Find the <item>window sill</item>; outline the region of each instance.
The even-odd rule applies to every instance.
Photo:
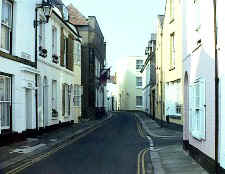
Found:
[[[136,108],[143,108],[143,106],[139,105],[141,106],[136,106]]]
[[[191,132],[193,138],[197,139],[199,141],[203,140],[201,136],[199,131],[196,130]]]
[[[1,51],[7,54],[10,54],[10,51],[6,50],[7,49],[0,48],[0,52]]]

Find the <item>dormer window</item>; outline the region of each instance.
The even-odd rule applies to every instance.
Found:
[[[12,4],[11,2],[7,0],[3,0],[2,3],[2,8],[1,25],[1,47],[2,49],[8,51],[6,52],[10,52],[11,48],[12,32]]]

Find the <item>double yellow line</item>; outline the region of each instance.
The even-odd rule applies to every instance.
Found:
[[[40,161],[43,159],[44,159],[57,152],[63,149],[67,146],[77,141],[83,137],[87,135],[103,125],[104,124],[99,124],[101,125],[98,125],[92,128],[86,132],[80,135],[69,142],[67,143],[65,143],[57,147],[46,153],[32,159],[32,160],[21,165],[16,168],[13,169],[7,172],[6,174],[16,174],[21,171],[25,169],[26,168],[27,168]]]
[[[137,130],[139,135],[143,138],[145,138],[143,130],[138,122],[137,123]]]
[[[145,167],[145,157],[146,153],[150,150],[147,148],[142,150],[141,150],[138,155],[137,166],[137,174],[145,174],[146,173],[145,170],[146,172]]]

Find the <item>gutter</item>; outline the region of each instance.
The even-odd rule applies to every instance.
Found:
[[[37,83],[38,79],[38,76],[36,72],[35,74],[35,89],[36,87],[35,92],[35,99],[36,107],[35,105],[36,111],[36,131],[38,132],[39,127],[38,122],[38,89],[37,91],[38,87],[38,81]],[[37,56],[38,58],[37,53],[37,25],[35,28],[35,69],[37,69]],[[35,11],[35,19],[37,22],[38,15],[37,13],[38,9],[36,6]]]

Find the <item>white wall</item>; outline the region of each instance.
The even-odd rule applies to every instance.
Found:
[[[225,148],[224,150],[225,142],[225,106],[225,91],[224,93],[225,87],[225,72],[224,65],[225,45],[224,34],[225,28],[224,17],[224,11],[225,1],[223,0],[217,0],[217,19],[218,39],[218,60],[219,78],[220,90],[219,95],[220,111],[219,109],[220,117],[220,126],[219,133],[219,150],[220,164],[225,170]]]
[[[189,85],[194,83],[196,79],[201,78],[205,79],[206,83],[206,96],[205,94],[206,102],[206,106],[205,110],[206,114],[206,118],[205,122],[206,128],[206,140],[198,140],[191,135],[191,131],[189,131],[189,119],[188,96],[184,94],[184,100],[188,102],[186,104],[184,107],[185,120],[184,121],[184,140],[188,140],[190,144],[198,149],[213,159],[215,159],[215,152],[214,154],[215,146],[215,120],[214,116],[215,112],[215,80],[214,76],[215,72],[215,63],[214,56],[215,58],[214,47],[214,40],[213,5],[213,1],[206,1],[208,2],[200,1],[200,20],[201,26],[200,31],[201,45],[199,48],[197,47],[196,32],[194,28],[196,18],[193,7],[193,1],[183,1],[183,8],[185,13],[184,15],[183,26],[184,46],[183,44],[184,53],[183,60],[184,66],[183,77],[185,77],[185,72],[188,76],[188,83]],[[204,12],[207,11],[207,13]]]

